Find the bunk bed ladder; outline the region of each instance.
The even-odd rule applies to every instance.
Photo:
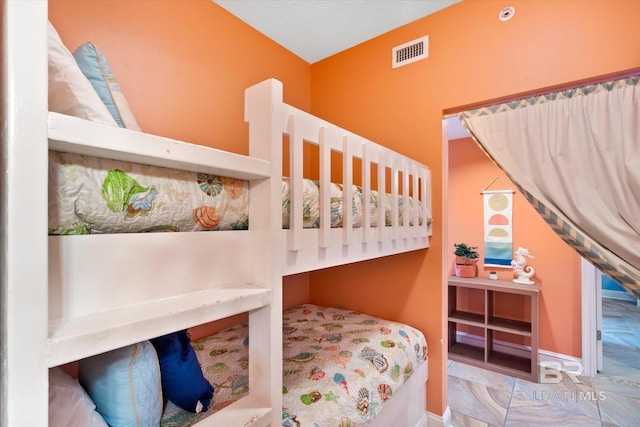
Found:
[[[271,163],[271,178],[254,183],[251,190],[250,226],[257,239],[251,243],[250,266],[255,280],[267,281],[272,290],[271,304],[267,307],[250,312],[250,327],[249,366],[250,394],[271,408],[270,422],[273,427],[282,423],[282,281],[282,216],[281,192],[282,178],[282,135],[288,124],[281,121],[282,115],[281,107],[283,92],[282,83],[275,80],[269,80],[245,90],[245,121],[249,123],[250,145],[249,149],[251,157],[267,160]]]
[[[48,402],[47,337],[48,326],[47,299],[47,243],[45,230],[47,226],[47,40],[46,32],[47,2],[4,1],[2,7],[2,41],[3,45],[2,102],[3,127],[0,159],[3,169],[0,244],[1,244],[0,325],[0,426],[47,426]]]

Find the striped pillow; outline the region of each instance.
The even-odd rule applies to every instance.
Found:
[[[77,48],[73,55],[82,72],[92,85],[102,101],[119,126],[130,129],[139,131],[141,130],[133,114],[117,80],[108,62],[103,54],[93,43],[87,42]]]

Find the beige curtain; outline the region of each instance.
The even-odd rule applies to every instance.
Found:
[[[503,169],[529,201],[561,237],[587,259],[637,297],[640,297],[640,78],[638,76],[488,107],[462,113],[458,116],[476,141],[497,164]]]

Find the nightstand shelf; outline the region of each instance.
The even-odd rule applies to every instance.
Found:
[[[448,349],[449,359],[536,382],[538,381],[538,329],[539,285],[523,285],[505,281],[476,278],[468,278],[450,277],[448,281]],[[508,318],[502,313],[497,313],[495,304],[506,296],[510,298],[525,298],[521,303],[528,308],[529,313],[526,320]],[[468,308],[458,300],[458,294],[467,292],[467,298],[474,300],[474,310]]]
[[[465,359],[462,361],[472,360],[480,363],[484,363],[484,348],[462,343],[456,342],[449,346],[449,358],[453,360],[460,360],[460,358]]]
[[[455,311],[449,314],[449,321],[455,321],[458,323],[479,326],[484,326],[484,315],[476,313],[461,311]]]
[[[487,323],[487,327],[495,330],[499,330],[516,334],[527,336],[531,336],[531,331],[532,327],[531,323],[509,319],[502,318],[496,317],[490,317]]]

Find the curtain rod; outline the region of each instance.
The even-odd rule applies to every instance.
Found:
[[[443,117],[448,118],[462,112],[488,106],[532,97],[581,87],[634,76],[640,75],[640,67],[636,67],[631,69],[584,79],[577,80],[547,87],[523,92],[478,102],[450,108],[443,110]]]

